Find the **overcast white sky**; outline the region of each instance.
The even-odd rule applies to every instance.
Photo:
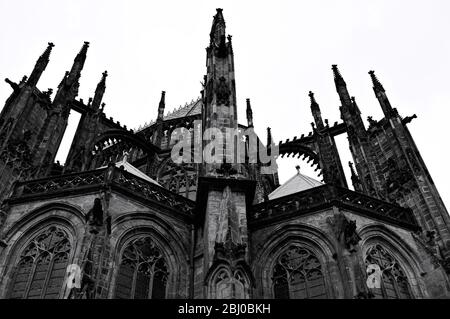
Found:
[[[233,35],[239,117],[241,123],[245,124],[245,98],[251,98],[256,131],[265,140],[268,125],[277,141],[309,133],[311,120],[308,91],[314,91],[324,117],[332,123],[340,121],[338,96],[335,90],[330,64],[338,64],[351,94],[355,95],[364,119],[371,115],[378,120],[382,113],[373,92],[368,71],[374,69],[385,88],[392,104],[404,117],[415,113],[419,116],[409,126],[416,143],[445,202],[450,207],[448,120],[450,105],[450,18],[450,1],[419,1],[215,1],[122,1],[0,0],[0,100],[2,104],[12,91],[3,78],[19,81],[23,75],[29,75],[36,60],[50,40],[55,44],[49,65],[37,86],[42,90],[56,87],[85,40],[91,43],[82,76],[79,96],[86,101],[93,93],[103,71],[108,69],[107,88],[104,98],[106,114],[133,128],[155,118],[161,90],[166,90],[166,112],[199,96],[200,82],[205,72],[205,52],[215,8],[223,8],[229,34]],[[280,180],[284,181],[295,173],[294,167],[300,160],[282,159],[278,161],[280,168]],[[348,170],[347,162],[351,159],[345,135],[338,138],[344,169]],[[70,143],[66,138],[58,158],[63,163]],[[300,163],[304,173],[314,176],[305,164]],[[76,122],[72,119],[67,133],[72,132]]]

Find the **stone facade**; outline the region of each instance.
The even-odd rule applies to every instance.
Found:
[[[180,138],[178,128],[183,128],[193,140],[202,141],[202,134],[208,129],[247,131],[253,127],[253,111],[247,98],[247,126],[238,124],[232,41],[225,31],[225,21],[220,8],[213,20],[207,52],[207,68],[200,99],[164,116],[165,92],[160,97],[157,120],[135,132],[105,116],[102,100],[106,87],[107,72],[103,73],[94,95],[87,104],[75,98],[89,43],[84,44],[71,69],[64,77],[53,100],[50,91],[42,92],[37,87],[38,80],[48,63],[53,44],[49,44],[30,76],[17,84],[7,79],[14,91],[0,114],[0,195],[2,202],[0,216],[0,298],[58,298],[81,299],[104,298],[377,298],[449,298],[450,242],[448,213],[407,128],[413,117],[402,118],[390,104],[382,85],[371,71],[375,94],[386,116],[377,122],[369,118],[370,126],[366,130],[354,98],[350,97],[346,83],[336,65],[332,68],[341,106],[342,123],[323,123],[319,105],[311,91],[311,109],[314,120],[312,133],[277,144],[273,143],[269,128],[267,144],[251,145],[247,139],[245,163],[235,163],[229,148],[220,154],[225,162],[209,163],[204,159],[198,163],[177,163],[170,154]],[[277,173],[261,161],[250,162],[249,149],[273,150],[276,145],[280,155],[304,155],[323,174],[323,182],[269,199],[269,195],[279,186]],[[53,162],[65,129],[70,109],[76,109],[82,116],[65,165]],[[348,189],[334,136],[348,134],[356,171],[351,163],[354,190]]]

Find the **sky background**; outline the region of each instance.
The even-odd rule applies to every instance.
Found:
[[[266,140],[266,127],[270,126],[276,142],[309,133],[313,119],[310,113],[308,91],[312,89],[321,108],[323,118],[328,118],[331,124],[340,120],[339,108],[340,102],[334,86],[331,65],[337,63],[351,94],[355,96],[365,122],[368,115],[378,120],[383,114],[374,95],[368,71],[373,69],[384,86],[392,105],[405,117],[416,113],[418,117],[409,124],[410,130],[446,205],[450,207],[448,120],[450,113],[450,18],[450,2],[445,0],[413,1],[331,1],[154,1],[44,0],[12,1],[0,0],[0,101],[6,101],[12,90],[3,78],[7,77],[17,82],[25,75],[29,75],[37,59],[50,41],[55,44],[48,67],[38,84],[39,89],[56,88],[85,40],[91,43],[80,83],[79,97],[86,101],[92,96],[104,70],[108,70],[107,87],[104,97],[106,115],[133,129],[156,118],[161,91],[166,90],[166,113],[198,97],[205,72],[206,52],[212,20],[216,8],[223,8],[228,33],[233,35],[239,122],[246,125],[245,98],[251,98],[255,128],[261,139]],[[300,164],[302,173],[315,177],[314,171],[299,159],[284,159],[278,161],[281,183],[296,173],[295,165]],[[57,158],[64,163],[79,116],[72,112],[68,128]],[[344,168],[349,178],[348,163],[351,159],[346,135],[337,138]]]

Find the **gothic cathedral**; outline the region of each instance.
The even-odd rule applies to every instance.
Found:
[[[250,100],[246,101],[247,125],[238,124],[232,37],[227,35],[222,9],[217,9],[212,24],[200,99],[170,113],[165,113],[165,91],[161,96],[155,121],[134,132],[106,115],[102,101],[108,73],[104,72],[92,98],[87,103],[77,98],[80,77],[90,44],[86,41],[75,58],[72,68],[64,75],[55,93],[38,89],[37,84],[49,61],[53,45],[49,43],[30,74],[17,83],[6,79],[13,90],[0,113],[0,298],[123,298],[127,299],[166,298],[287,298],[294,299],[335,298],[450,298],[450,222],[449,215],[407,126],[416,116],[402,117],[390,103],[385,90],[373,71],[369,72],[375,93],[385,116],[379,121],[369,118],[369,127],[365,127],[358,106],[337,66],[331,66],[340,105],[341,121],[331,125],[322,119],[320,107],[313,93],[309,93],[314,122],[310,133],[275,144],[268,129],[265,144],[258,137],[243,139],[244,159],[238,163],[227,144],[211,153],[224,161],[206,161],[205,152],[192,149],[175,150],[182,136],[205,147],[204,132],[252,132],[253,118]],[[252,156],[255,150],[283,156],[303,156],[317,166],[324,180],[318,181],[299,172],[280,186],[277,172],[259,156]],[[64,166],[54,160],[63,137],[71,109],[82,114]],[[350,163],[353,190],[349,189],[335,141],[339,134],[347,134],[354,163]],[[178,161],[172,155],[182,153],[200,160]]]

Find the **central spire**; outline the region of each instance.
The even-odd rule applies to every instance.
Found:
[[[234,59],[230,36],[227,37],[222,9],[217,9],[217,13],[214,17],[210,34],[210,43],[206,50],[207,54],[207,60],[206,64],[207,68],[204,84],[203,105],[203,121],[202,128],[207,137],[204,142],[205,148],[205,154],[208,153],[209,158],[215,159],[208,164],[206,169],[207,173],[212,173],[225,160],[226,163],[236,163],[237,152],[233,146],[233,142],[229,136],[230,132],[236,133],[238,128],[237,119],[237,109],[234,64]],[[217,139],[212,132],[216,132],[220,131],[221,136]]]

